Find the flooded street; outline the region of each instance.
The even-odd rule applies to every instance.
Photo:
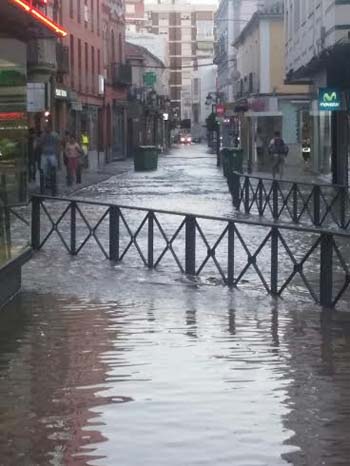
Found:
[[[167,269],[155,272],[135,263],[110,265],[93,246],[77,257],[70,257],[60,244],[47,243],[23,269],[23,292],[0,313],[0,466],[7,466],[206,466],[280,466],[290,464],[297,466],[348,466],[350,461],[350,321],[343,313],[332,321],[300,293],[291,293],[283,300],[272,299],[248,277],[246,286],[231,290],[214,281],[199,282]],[[215,156],[207,154],[204,145],[173,150],[171,155],[161,157],[158,172],[135,173],[130,161],[120,162],[120,174],[78,193],[80,198],[126,205],[230,217],[236,217],[224,177],[216,168]]]

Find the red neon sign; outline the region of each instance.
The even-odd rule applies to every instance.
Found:
[[[4,112],[0,113],[0,121],[6,121],[21,120],[25,119],[25,113],[21,112]]]
[[[67,32],[59,25],[53,21],[36,8],[32,6],[32,2],[28,2],[27,0],[8,0],[24,10],[34,18],[43,24],[54,32],[62,37],[67,36]]]

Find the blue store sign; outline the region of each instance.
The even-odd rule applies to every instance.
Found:
[[[328,111],[336,111],[341,110],[341,92],[339,89],[331,88],[319,88],[319,110]]]

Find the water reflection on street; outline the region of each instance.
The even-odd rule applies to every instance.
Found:
[[[80,289],[82,283],[78,278],[76,294],[54,295],[43,288],[40,294],[28,289],[1,314],[0,399],[0,465],[165,465],[322,465],[349,465],[349,362],[350,343],[348,329],[326,323],[320,326],[320,316],[314,311],[301,307],[289,308],[282,303],[277,304],[269,299],[210,288],[199,290],[186,283],[158,286],[145,283],[141,273],[114,290],[115,300],[89,300]],[[101,295],[111,286],[100,281]]]
[[[96,256],[71,258],[60,249],[46,248],[24,267],[23,292],[0,313],[0,466],[67,466],[279,466],[290,464],[297,466],[349,466],[350,451],[350,321],[344,313],[332,319],[322,316],[318,307],[298,301],[275,301],[253,286],[232,291],[222,286],[205,284],[168,273],[149,271],[142,267],[112,266]],[[215,180],[207,185],[208,199],[207,210],[212,213],[220,203],[227,215],[232,205],[225,204],[226,188],[215,190]],[[154,194],[153,201],[164,207],[184,199],[189,180],[185,175],[183,189],[173,198]],[[117,177],[101,185],[100,197],[112,199],[117,185],[122,192],[123,177]],[[83,196],[96,196],[100,187],[82,191]],[[125,198],[131,196],[131,189],[126,189]],[[196,199],[197,207],[206,208]]]

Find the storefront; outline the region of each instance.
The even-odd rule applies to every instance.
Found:
[[[0,306],[18,291],[21,280],[21,266],[30,257],[30,235],[29,226],[15,214],[24,209],[28,201],[27,185],[28,153],[30,149],[30,140],[28,128],[27,87],[27,43],[36,38],[50,38],[59,36],[63,37],[65,33],[58,25],[54,23],[28,1],[2,0],[0,4],[0,161]]]

